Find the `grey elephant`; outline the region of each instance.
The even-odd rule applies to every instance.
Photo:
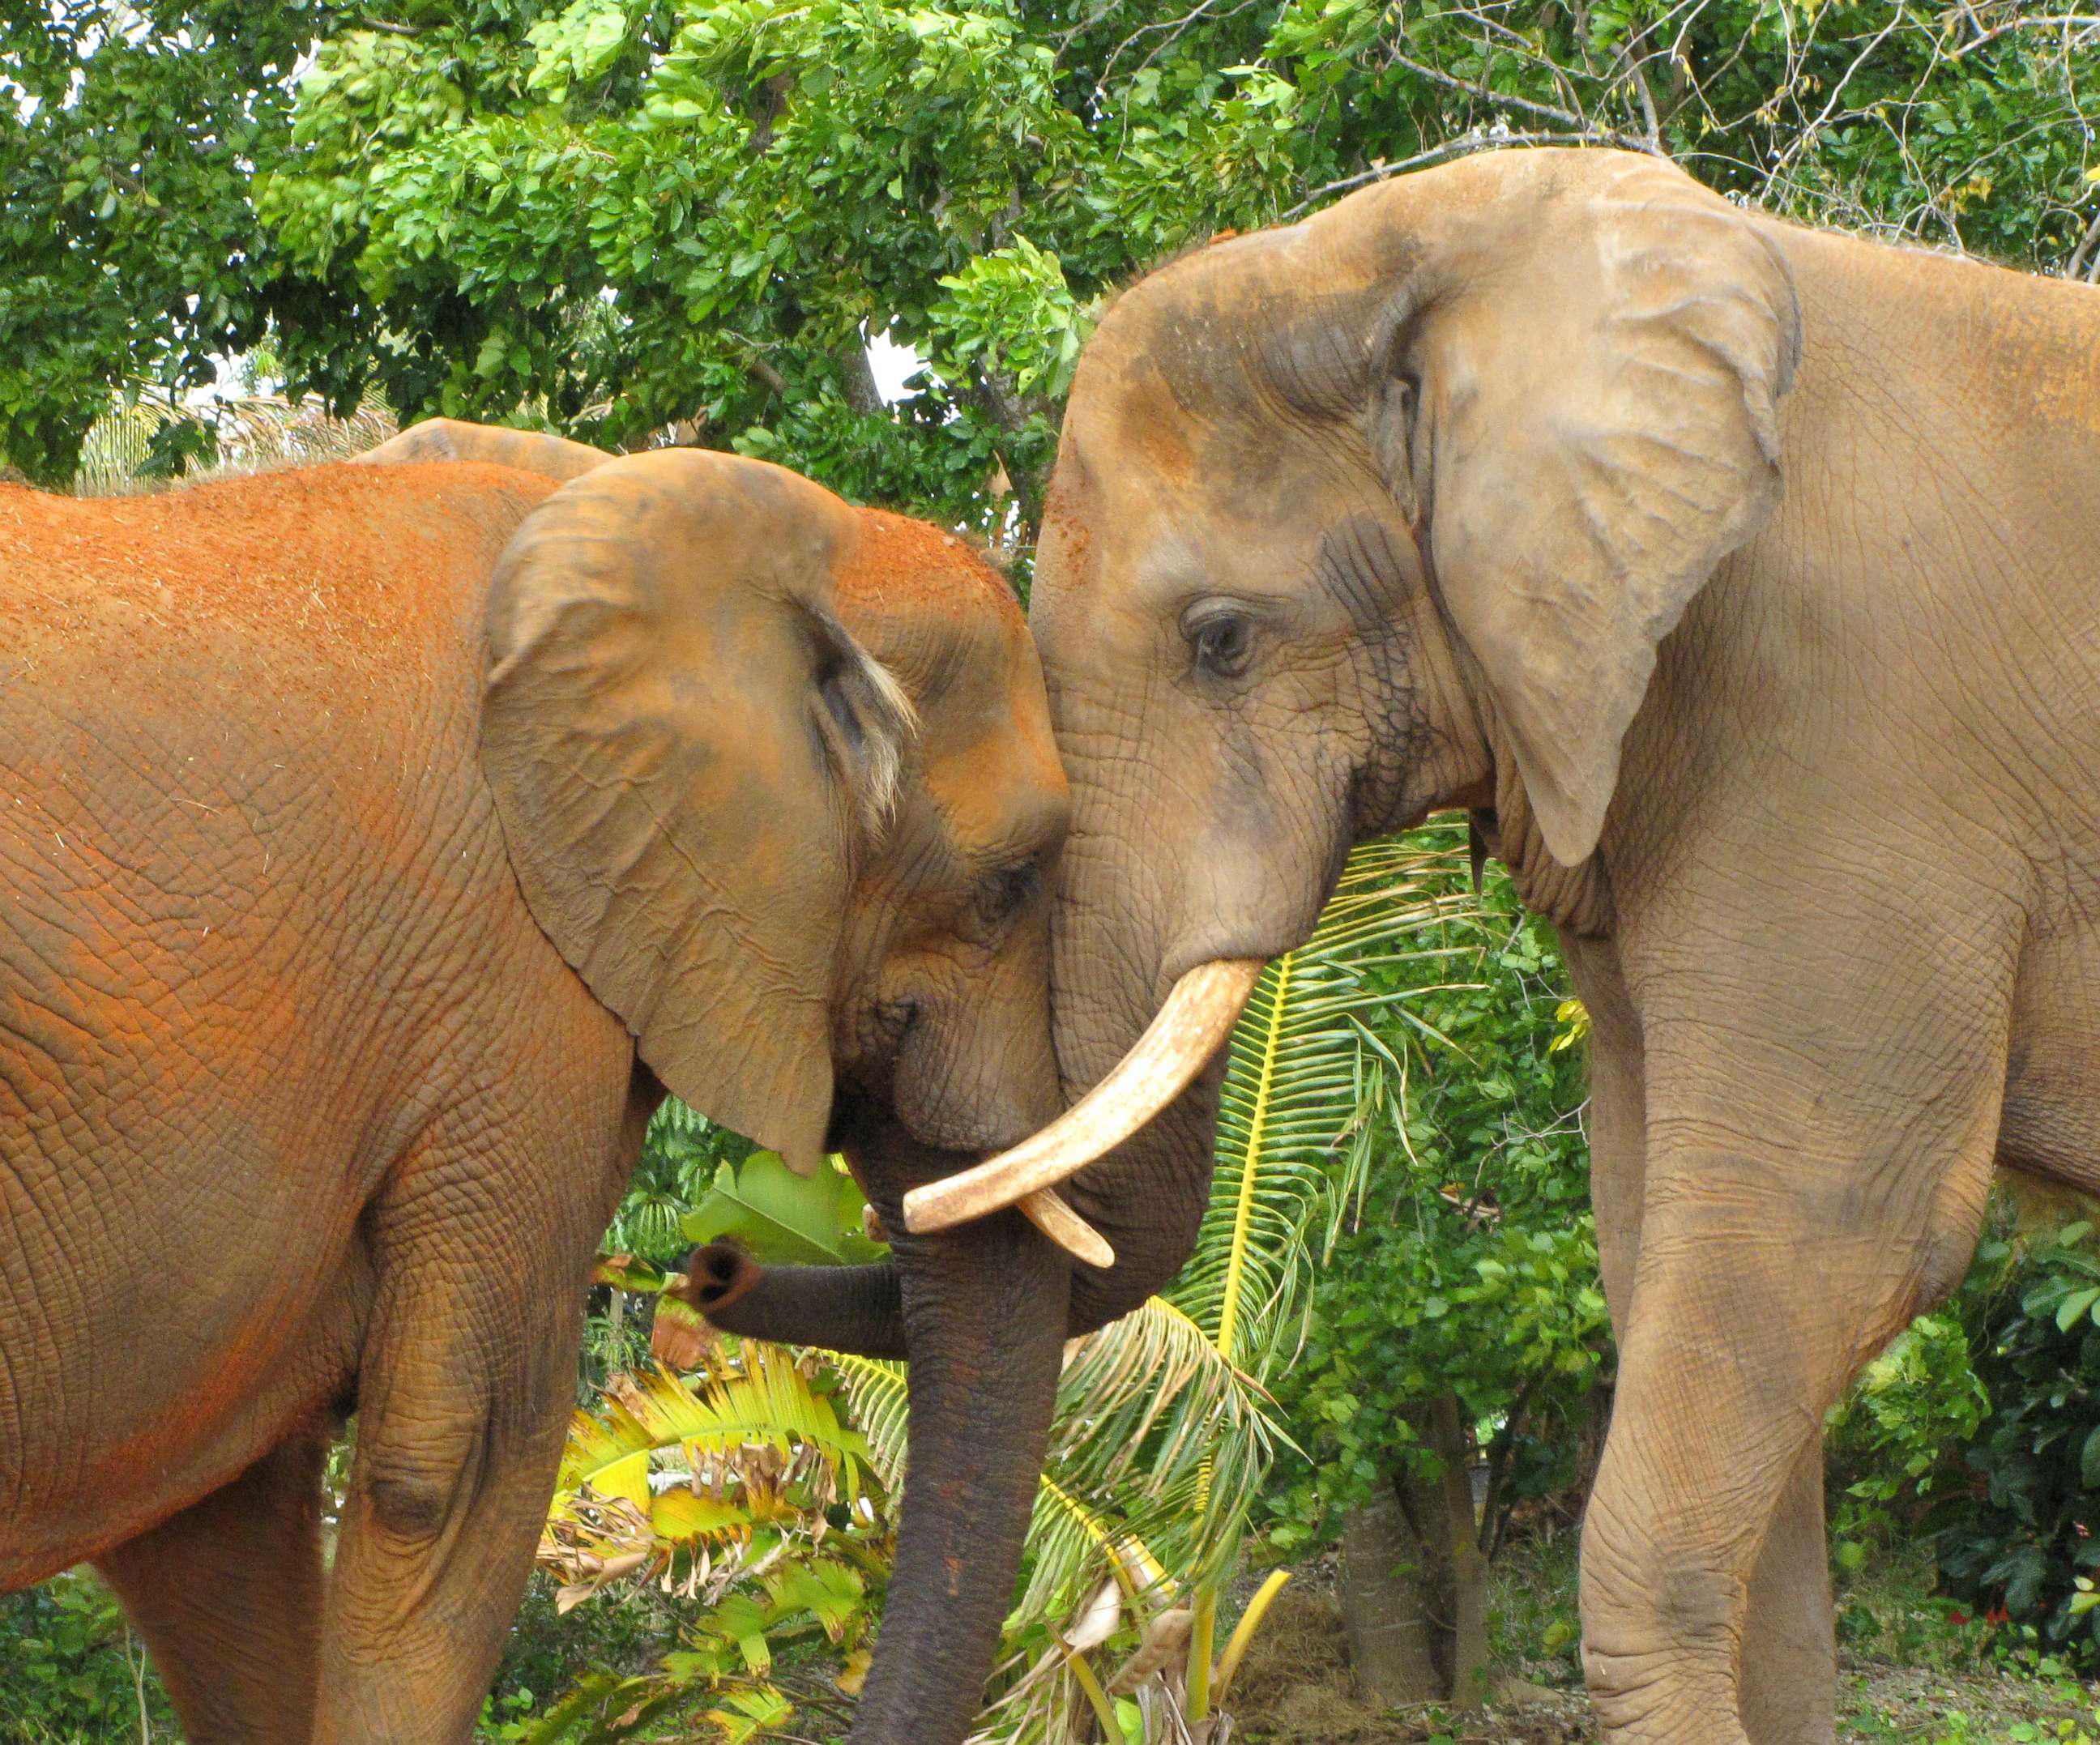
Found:
[[[1079,1106],[1025,1148],[907,1199],[915,1227],[937,1230],[1057,1182],[1112,1241],[1132,1182],[1149,1182],[1160,1220],[1191,1230],[1207,1171],[1215,1079],[1198,1073],[1256,963],[1303,941],[1352,843],[1462,806],[1533,908],[1555,920],[1592,1020],[1594,1185],[1603,1267],[1622,1356],[1615,1418],[1584,1531],[1582,1601],[1588,1687],[1612,1745],[1829,1745],[1834,1734],[1833,1651],[1819,1452],[1823,1416],[1866,1359],[1962,1276],[1996,1166],[2100,1188],[2100,291],[1792,226],[1732,205],[1661,161],[1615,152],[1503,152],[1393,179],[1301,223],[1211,245],[1141,281],[1110,308],[1078,369],[1045,522],[1031,611],[1075,809],[1053,918],[1057,1048]],[[1141,1032],[1147,1074],[1115,1065]]]
[[[664,1087],[805,1165],[842,1145],[900,1239],[877,1286],[911,1370],[915,1452],[892,1602],[855,1738],[914,1740],[929,1710],[974,1709],[1024,1532],[1073,1296],[1064,1242],[1110,1259],[1052,1196],[951,1236],[902,1234],[900,1193],[1029,1131],[1058,1107],[1048,1033],[1047,884],[1068,809],[1032,643],[1006,586],[951,535],[842,501],[767,464],[685,450],[628,457],[455,425],[413,432],[372,459],[127,500],[0,491],[0,1591],[91,1558],[122,1597],[196,1742],[461,1741],[469,1735],[534,1554],[571,1402],[581,1307],[597,1242]],[[359,1441],[333,1568],[324,1577],[318,1527],[322,1459],[338,1413],[357,1411]]]

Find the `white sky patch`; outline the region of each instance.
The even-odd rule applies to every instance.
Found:
[[[906,397],[907,379],[923,367],[923,359],[910,348],[894,343],[885,332],[870,334],[867,354],[877,390],[885,403],[894,404]]]

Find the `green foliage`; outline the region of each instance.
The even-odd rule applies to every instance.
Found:
[[[1834,1560],[1841,1570],[1858,1567],[1867,1558],[1869,1545],[1894,1545],[1913,1530],[1926,1507],[1969,1483],[1961,1453],[1971,1445],[1991,1411],[1991,1399],[1973,1364],[1970,1334],[1963,1322],[1997,1268],[1995,1258],[1984,1261],[1985,1276],[1966,1287],[1962,1298],[1934,1314],[1920,1317],[1867,1368],[1826,1427],[1826,1467],[1833,1479],[1831,1514]]]
[[[682,1218],[683,1236],[697,1244],[730,1239],[768,1262],[832,1265],[864,1262],[882,1257],[887,1247],[864,1234],[867,1200],[840,1160],[832,1160],[808,1177],[798,1176],[776,1152],[758,1150],[737,1165],[721,1163],[707,1193]]]
[[[2089,1662],[2100,1655],[2100,1592],[2095,1589],[2100,1543],[2093,1536],[2093,1493],[2100,1488],[2100,1327],[2092,1313],[2100,1298],[2100,1258],[2088,1245],[2092,1227],[2080,1222],[2033,1254],[2018,1289],[1992,1303],[1971,1350],[1977,1378],[1993,1406],[1983,1435],[1965,1453],[1973,1485],[1936,1511],[1937,1548],[1943,1578],[1949,1590],[1978,1607],[1998,1610],[2015,1624],[2036,1625],[2045,1643]]]
[[[787,1720],[793,1705],[773,1680],[776,1655],[816,1640],[844,1653],[853,1669],[888,1567],[882,1473],[894,1482],[896,1452],[877,1457],[867,1439],[840,1417],[838,1381],[814,1359],[762,1344],[721,1340],[709,1347],[700,1373],[683,1380],[663,1369],[617,1379],[598,1408],[576,1414],[565,1452],[539,1561],[565,1582],[556,1600],[563,1611],[624,1577],[649,1583],[690,1604],[677,1646],[647,1671],[590,1672],[540,1716],[513,1723],[499,1735],[543,1744],[628,1738],[642,1724],[677,1717],[731,1742]]]
[[[748,1141],[712,1122],[674,1098],[666,1098],[650,1122],[640,1160],[606,1238],[607,1249],[664,1267],[678,1259],[693,1239],[682,1229],[684,1220],[715,1188],[722,1170],[741,1164],[756,1148]]]
[[[280,258],[256,218],[253,174],[289,137],[293,105],[291,77],[298,58],[335,18],[315,0],[259,7],[222,0],[187,5],[9,0],[0,7],[0,172],[9,196],[0,209],[0,456],[39,482],[62,484],[73,474],[87,431],[115,403],[153,388],[164,403],[217,380],[216,359],[262,342],[272,316],[292,319],[313,301],[313,288],[280,279]],[[191,425],[168,425],[161,462],[169,470],[209,455]]]
[[[1551,928],[1520,910],[1505,872],[1490,866],[1477,906],[1462,899],[1468,873],[1463,823],[1440,822],[1413,839],[1437,858],[1433,883],[1449,907],[1425,941],[1453,954],[1449,978],[1415,1002],[1365,1020],[1370,1036],[1390,1050],[1425,1042],[1396,1117],[1375,1128],[1359,1215],[1318,1275],[1306,1348],[1277,1388],[1306,1453],[1282,1469],[1264,1504],[1270,1544],[1295,1554],[1337,1531],[1342,1514],[1403,1457],[1436,1471],[1408,1422],[1438,1395],[1455,1390],[1467,1422],[1483,1428],[1491,1479],[1487,1545],[1510,1507],[1574,1481],[1577,1439],[1569,1434],[1606,1364],[1609,1338],[1589,1207],[1580,1051],[1562,1046],[1576,1013],[1566,1011]]]
[[[113,1595],[90,1574],[82,1571],[20,1593],[0,1597],[0,1738],[24,1745],[84,1745],[84,1742],[139,1739],[147,1728],[164,1737],[172,1734],[174,1716],[161,1685],[148,1665],[144,1647],[130,1632]]]
[[[1028,543],[1077,346],[1105,295],[1150,263],[1218,231],[1271,223],[1387,171],[1505,139],[1608,142],[1666,152],[1712,184],[1780,211],[2085,274],[2100,257],[2094,184],[2096,33],[2055,26],[2008,0],[1926,9],[1906,0],[1597,0],[1591,3],[1277,0],[1193,10],[1181,0],[490,0],[370,9],[324,0],[276,7],[40,0],[0,11],[0,84],[25,99],[0,108],[0,456],[41,480],[69,477],[82,434],[120,391],[177,395],[212,378],[214,358],[268,344],[292,386],[345,408],[376,386],[402,414],[518,419],[619,447],[664,430],[784,461],[845,492]],[[915,349],[926,366],[899,407],[876,403],[862,352],[872,332]]]

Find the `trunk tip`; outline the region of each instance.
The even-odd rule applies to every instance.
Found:
[[[717,1241],[693,1249],[684,1263],[685,1280],[671,1292],[704,1315],[711,1315],[727,1307],[754,1288],[761,1276],[761,1268],[742,1249],[730,1242]]]

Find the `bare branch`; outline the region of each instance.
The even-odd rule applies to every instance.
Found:
[[[2073,280],[2085,278],[2089,282],[2100,281],[2100,212],[2097,212],[2064,268],[2063,276]]]
[[[1515,95],[1485,90],[1403,55],[1396,48],[1388,51],[1388,61],[1432,82],[1494,105],[1516,109],[1583,130],[1582,138],[1587,143],[1605,143],[1630,149],[1652,151],[1655,148],[1645,140],[1595,123],[1581,113]]]
[[[1992,27],[1952,51],[1951,58],[1960,59],[2009,33],[2023,30],[2062,27],[2067,30],[2100,29],[2100,15],[2053,15],[2036,17],[2014,19]]]

